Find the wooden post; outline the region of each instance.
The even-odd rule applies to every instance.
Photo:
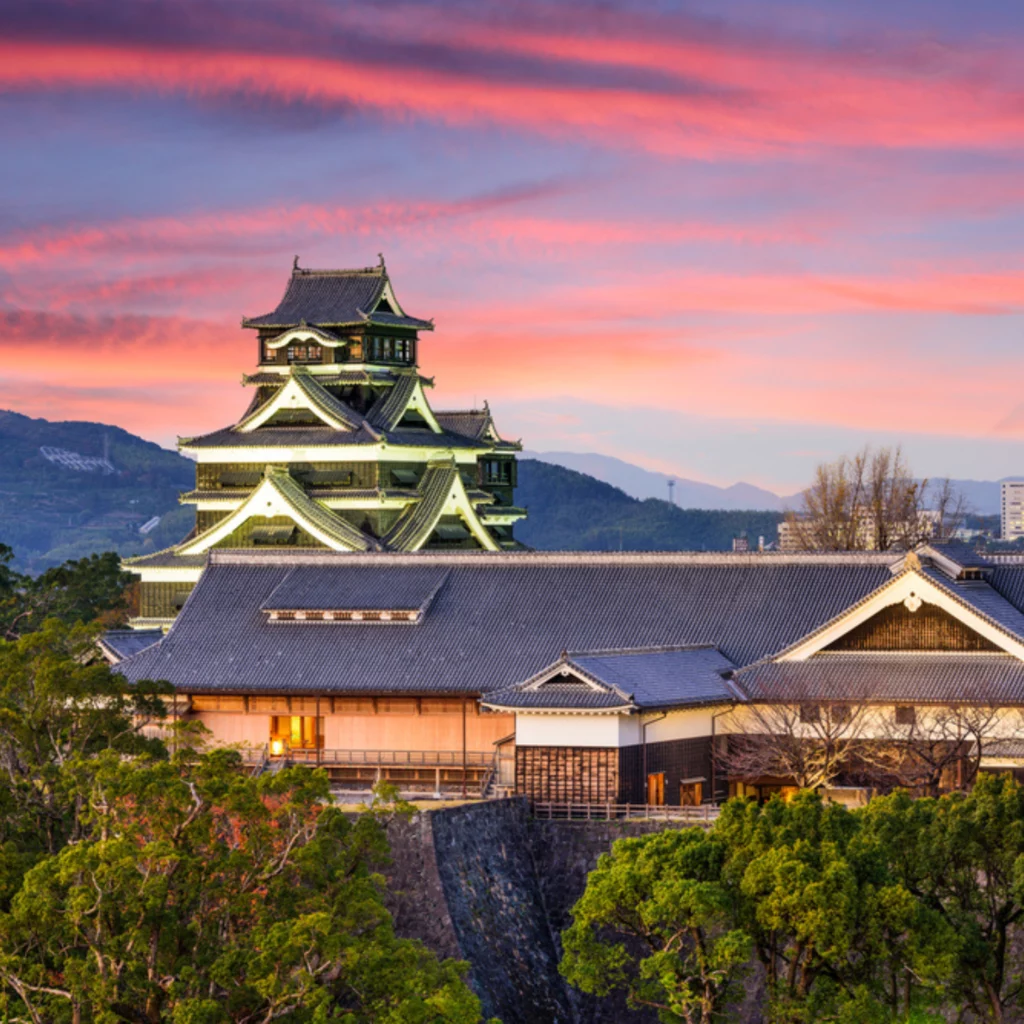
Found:
[[[321,763],[321,747],[320,724],[320,696],[316,696],[314,736],[316,763],[318,768]]]
[[[466,698],[463,696],[462,703],[462,795],[463,799],[467,799],[467,711]]]

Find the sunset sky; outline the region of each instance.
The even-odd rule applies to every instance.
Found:
[[[405,310],[437,321],[420,348],[435,407],[460,408],[489,399],[501,431],[533,450],[601,451],[658,470],[726,485],[741,479],[788,493],[806,482],[814,463],[871,442],[902,442],[919,474],[990,479],[1024,473],[1024,5],[1018,0],[887,0],[654,4],[389,3],[4,0],[0,8],[0,347],[0,406],[39,417],[109,421],[162,443],[234,422],[249,399],[238,385],[256,351],[239,318],[271,311],[284,289],[294,254],[308,267],[367,266],[382,252]]]

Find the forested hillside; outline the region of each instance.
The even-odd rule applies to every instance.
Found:
[[[0,410],[0,541],[14,548],[17,568],[33,572],[96,552],[115,550],[124,555],[158,549],[181,539],[192,527],[193,512],[177,504],[178,493],[193,486],[194,465],[185,458],[114,426],[85,422],[51,422]],[[142,535],[138,529],[158,515],[160,523]]]
[[[192,508],[179,506],[177,494],[194,486],[194,464],[185,458],[114,426],[85,422],[53,422],[0,411],[0,541],[14,549],[18,570],[34,572],[97,552],[114,551],[126,555],[157,550],[179,541],[191,529],[194,519]],[[754,547],[759,535],[773,541],[780,513],[760,511],[716,511],[683,509],[657,499],[637,500],[612,486],[573,470],[531,459],[521,460],[516,502],[528,506],[529,518],[516,529],[521,540],[531,547],[549,550],[729,550],[733,537],[745,531]],[[160,516],[159,524],[142,534],[139,528]]]
[[[518,538],[531,547],[548,550],[730,550],[733,538],[745,532],[753,549],[762,535],[767,543],[775,540],[781,512],[684,509],[657,499],[636,500],[615,487],[573,470],[530,459],[520,461],[516,502],[529,508],[529,517],[515,528]]]

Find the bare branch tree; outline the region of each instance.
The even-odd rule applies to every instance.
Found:
[[[846,702],[805,702],[744,705],[735,723],[739,731],[730,733],[721,751],[716,754],[717,764],[730,778],[750,782],[765,778],[789,779],[796,787],[814,789],[830,785],[847,765],[860,760],[870,716],[866,705]]]
[[[872,731],[874,739],[861,753],[866,772],[886,788],[898,786],[914,790],[924,795],[937,796],[942,789],[969,788],[975,780],[985,751],[993,741],[993,732],[1002,714],[1002,709],[993,699],[982,699],[969,703],[960,703],[934,707],[894,707],[888,714],[880,709]]]
[[[910,549],[930,539],[947,539],[962,525],[968,510],[965,501],[948,479],[931,488],[929,480],[915,480],[900,446],[874,449],[866,447],[854,456],[843,456],[834,462],[819,464],[810,488],[803,492],[801,510],[787,513],[787,527],[799,549],[817,551]]]

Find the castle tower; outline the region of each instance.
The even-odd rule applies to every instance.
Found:
[[[196,460],[196,487],[179,499],[196,507],[196,528],[183,542],[168,550],[125,560],[125,568],[140,577],[140,614],[133,624],[136,628],[167,628],[201,574],[210,549],[290,546],[360,552],[471,549],[498,551],[518,548],[512,526],[527,513],[513,505],[518,444],[499,436],[486,403],[482,410],[434,412],[425,394],[434,382],[418,373],[419,332],[433,330],[433,322],[408,315],[397,300],[382,257],[378,266],[353,270],[309,270],[295,264],[283,298],[271,313],[242,320],[243,327],[257,331],[258,371],[242,378],[253,398],[237,423],[200,436],[179,439],[179,449]]]

